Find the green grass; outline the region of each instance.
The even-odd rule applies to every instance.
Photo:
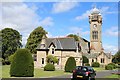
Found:
[[[107,78],[120,78],[120,75],[114,74],[113,74],[109,76],[104,77]]]
[[[50,77],[54,76],[65,75],[70,74],[63,71],[63,70],[49,71],[45,71],[42,69],[35,68],[34,73],[34,77],[38,78],[39,77]],[[10,78],[9,72],[10,68],[10,66],[8,65],[4,65],[6,66],[2,66],[2,78]]]
[[[106,69],[99,67],[93,67],[95,71],[98,71],[96,72],[101,71],[105,70]]]

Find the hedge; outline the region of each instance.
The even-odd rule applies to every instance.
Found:
[[[92,65],[92,67],[100,67],[100,64],[97,62],[93,62]]]
[[[49,63],[45,65],[44,70],[45,71],[55,71],[55,66],[53,64]]]
[[[12,60],[10,68],[10,76],[13,77],[33,77],[34,75],[34,64],[33,60],[32,55],[27,49],[18,49],[15,53],[15,54]]]
[[[117,67],[115,63],[110,63],[107,65],[112,65],[114,70],[115,69],[117,68]]]
[[[105,68],[105,70],[113,70],[113,66],[111,65],[106,65]]]
[[[90,64],[89,63],[85,63],[85,66],[90,66]]]
[[[76,62],[74,58],[75,57],[69,57],[65,65],[65,69],[64,67],[65,72],[72,72],[73,70],[76,66]]]

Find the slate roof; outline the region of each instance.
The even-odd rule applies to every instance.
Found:
[[[88,53],[82,54],[88,58],[97,58],[100,54],[100,53],[88,54],[90,53]],[[111,58],[111,54],[109,53],[104,53],[103,51],[103,55],[104,54],[109,58]]]
[[[63,38],[46,38],[45,41],[45,48],[44,49],[47,49],[48,49],[51,44],[53,43],[54,44],[56,49],[73,49],[71,50],[75,49],[73,50],[77,49],[76,42],[74,39],[75,38],[70,38],[67,37]],[[42,49],[44,48],[41,48],[42,44],[39,44],[37,48],[38,49]]]
[[[82,54],[88,58],[97,58],[99,55],[99,53],[89,54],[90,53],[88,53]]]

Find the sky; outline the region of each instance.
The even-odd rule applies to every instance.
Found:
[[[33,30],[39,26],[41,26],[48,32],[47,36],[50,37],[64,37],[68,35],[69,34],[75,34],[79,33],[79,36],[84,38],[90,41],[90,29],[88,16],[95,5],[98,9],[99,9],[102,15],[103,20],[102,27],[102,43],[103,47],[105,50],[105,52],[110,52],[113,54],[115,54],[117,52],[118,48],[118,3],[116,2],[2,2],[4,3],[0,3],[0,15],[3,15],[1,16],[0,17],[0,30],[1,30],[7,27],[12,28],[18,31],[19,31],[22,36],[22,43],[24,47],[26,45],[27,39],[29,35]]]

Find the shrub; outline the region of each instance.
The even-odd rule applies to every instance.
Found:
[[[10,65],[10,61],[8,60],[6,60],[2,59],[2,65]]]
[[[92,67],[100,67],[100,64],[97,62],[93,62],[92,65]]]
[[[107,65],[112,65],[114,70],[115,68],[116,70],[116,66],[117,67],[115,63],[110,63]]]
[[[90,64],[89,63],[85,63],[85,66],[90,66]]]
[[[8,57],[8,58],[10,62],[10,64],[13,60],[13,58],[15,54],[13,54]]]
[[[113,68],[113,66],[111,65],[106,65],[105,68],[105,70],[112,70]]]
[[[45,65],[44,70],[45,71],[55,71],[55,66],[53,64],[49,63]]]
[[[34,65],[32,56],[30,52],[26,49],[18,49],[15,53],[15,54],[11,63],[10,70],[10,76],[13,77],[13,76],[16,77],[30,77],[34,76]]]
[[[83,63],[89,63],[89,59],[85,56],[82,56],[83,60]]]
[[[65,65],[65,69],[64,67],[66,73],[67,72],[72,72],[73,70],[76,66],[76,62],[74,58],[75,57],[69,57]]]

